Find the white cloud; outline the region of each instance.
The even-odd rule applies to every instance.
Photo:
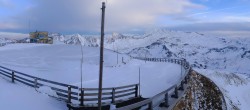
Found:
[[[225,18],[224,16],[224,21],[231,22],[250,22],[250,16],[226,16]]]
[[[15,16],[16,20],[15,22],[27,27],[27,24],[28,18],[31,22],[31,27],[36,30],[36,29],[40,30],[57,31],[61,32],[64,31],[75,31],[73,32],[92,31],[99,32],[100,26],[101,0],[34,0],[36,1],[31,1],[32,7],[27,8],[25,12]],[[106,26],[107,31],[127,31],[136,29],[140,29],[157,26],[156,21],[158,17],[163,16],[186,13],[188,10],[192,9],[201,8],[201,5],[195,4],[188,0],[107,0],[106,17]]]
[[[0,22],[0,28],[1,30],[10,29],[16,29],[22,27],[17,24],[13,23]]]
[[[12,7],[13,6],[13,2],[10,0],[0,0],[0,6],[3,7]]]

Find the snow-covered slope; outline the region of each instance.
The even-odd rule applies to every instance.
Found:
[[[194,67],[201,68],[218,69],[218,70],[222,69],[226,69],[231,72],[241,73],[244,74],[249,72],[250,70],[247,66],[247,64],[250,64],[250,38],[243,37],[243,38],[239,37],[235,38],[236,37],[224,37],[220,36],[220,37],[203,34],[192,32],[171,31],[163,30],[159,30],[155,33],[149,34],[152,36],[156,36],[154,42],[148,45],[136,48],[129,52],[128,53],[133,56],[150,57],[173,57],[186,58],[190,63]]]
[[[14,41],[6,38],[0,38],[0,43],[10,43]]]
[[[6,38],[0,38],[0,48],[2,46],[6,46],[4,45],[10,44],[15,42],[15,40],[11,40]]]
[[[0,106],[1,110],[66,110],[67,108],[64,102],[60,101],[57,100],[49,97],[45,94],[41,94],[36,92],[34,89],[21,84],[15,84],[9,83],[11,82],[6,79],[2,79],[4,78],[0,77],[0,86],[1,90],[0,95]]]
[[[196,70],[208,77],[215,82],[215,84],[219,87],[223,94],[225,98],[227,104],[227,108],[230,110],[247,110],[249,109],[250,97],[250,80],[249,76],[225,71],[212,70],[206,69],[198,69]]]
[[[225,34],[204,34],[193,32],[170,31],[164,30],[159,30],[151,34],[151,36],[158,36],[156,38],[157,40],[149,45],[143,47],[136,48],[127,53],[132,56],[161,57],[173,57],[184,58],[188,60],[194,69],[210,78],[215,81],[218,86],[222,89],[226,99],[227,103],[229,109],[238,109],[246,110],[249,106],[249,94],[250,80],[250,69],[249,67],[250,61],[249,57],[250,53],[250,38],[245,36],[245,35],[241,37],[238,33],[236,36]],[[205,71],[201,71],[200,69],[205,69]],[[236,92],[240,90],[242,92]]]
[[[34,44],[12,44],[0,48],[0,65],[28,74],[54,81],[80,86],[80,73],[81,51],[81,45],[56,45]],[[157,94],[178,82],[181,77],[181,73],[180,66],[176,64],[172,64],[161,62],[147,62],[139,60],[131,59],[128,55],[124,54],[118,54],[118,64],[117,61],[117,53],[110,50],[104,50],[104,64],[103,87],[115,87],[125,85],[136,84],[139,80],[138,72],[139,74],[139,66],[141,69],[141,95],[144,97],[150,97]],[[98,88],[99,61],[99,48],[93,47],[83,47],[83,87],[91,87]]]

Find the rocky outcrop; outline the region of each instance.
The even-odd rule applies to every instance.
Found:
[[[186,93],[182,98],[176,105],[173,110],[197,110],[201,109],[218,110],[225,110],[227,109],[223,95],[219,88],[208,78],[194,71],[192,71],[191,76],[190,85]]]

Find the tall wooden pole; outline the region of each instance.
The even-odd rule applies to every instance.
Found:
[[[103,68],[103,49],[104,45],[103,47],[104,43],[104,27],[105,11],[105,2],[102,2],[102,9],[101,7],[102,13],[101,28],[101,34],[100,49],[100,61],[99,76],[99,85],[98,100],[98,109],[101,110],[102,106],[102,99],[101,101],[102,97],[102,84]]]

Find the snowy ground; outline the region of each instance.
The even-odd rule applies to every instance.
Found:
[[[14,84],[7,80],[0,77],[0,89],[1,87],[0,94],[0,106],[1,110],[66,110],[67,108],[64,102],[59,101],[49,97],[47,95],[38,93],[34,89],[21,84]]]
[[[39,77],[44,78],[55,81],[80,86],[80,75],[81,49],[80,45],[56,45],[34,44],[11,44],[0,48],[0,65],[28,74]],[[155,95],[166,89],[171,86],[177,83],[181,77],[180,66],[175,64],[159,62],[147,62],[139,60],[132,59],[125,54],[118,54],[118,65],[117,62],[117,53],[110,50],[104,50],[104,68],[103,83],[103,87],[113,87],[134,84],[138,83],[139,77],[139,66],[141,70],[141,95],[144,97],[150,97]],[[83,47],[83,87],[91,87],[98,88],[99,61],[99,48],[93,47]],[[123,58],[125,63],[126,64],[122,63],[122,56]],[[0,98],[0,102],[4,102],[1,99],[3,98]]]

